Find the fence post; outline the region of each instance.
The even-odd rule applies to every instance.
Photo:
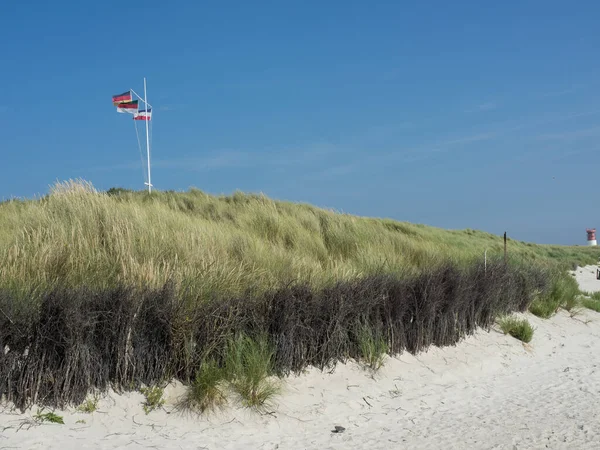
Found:
[[[487,250],[488,250],[486,247],[484,254],[484,273],[487,273]]]
[[[505,230],[504,235],[504,263],[507,264],[507,234]]]

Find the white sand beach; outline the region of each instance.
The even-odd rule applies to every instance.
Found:
[[[88,415],[73,410],[56,412],[64,416],[65,425],[32,423],[37,407],[23,414],[5,407],[0,413],[0,449],[148,449],[403,449],[587,449],[598,448],[600,440],[600,314],[584,309],[573,316],[562,310],[550,320],[542,320],[530,314],[525,314],[536,329],[532,342],[525,344],[494,329],[489,332],[481,330],[455,347],[434,348],[415,357],[408,354],[388,359],[383,369],[374,377],[355,364],[339,365],[332,374],[311,370],[299,377],[291,377],[285,381],[284,393],[278,397],[269,414],[261,415],[232,404],[222,412],[205,417],[184,415],[172,407],[182,392],[182,386],[168,386],[167,403],[161,410],[145,415],[141,405],[142,394],[110,395],[102,399],[98,411]],[[595,279],[596,265],[577,269],[575,276],[584,291],[600,291],[600,280]],[[331,433],[335,426],[345,427],[343,433]]]

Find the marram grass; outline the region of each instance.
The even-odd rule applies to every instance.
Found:
[[[195,189],[185,192],[156,192],[152,194],[115,190],[108,194],[96,191],[90,184],[80,180],[54,184],[48,196],[36,200],[8,201],[0,204],[0,287],[31,298],[57,286],[107,288],[123,284],[156,289],[170,280],[195,300],[209,298],[214,294],[239,295],[249,289],[264,291],[295,281],[307,282],[316,287],[379,273],[414,274],[427,267],[448,261],[464,264],[475,259],[482,260],[484,251],[488,248],[488,257],[497,257],[503,254],[502,237],[471,230],[446,230],[384,219],[362,218],[316,208],[308,205],[274,201],[262,195],[236,193],[230,196],[212,196]],[[585,247],[540,246],[510,240],[509,247],[511,261],[534,261],[540,263],[558,263],[570,268],[573,264],[597,263],[600,251]]]
[[[499,324],[502,330],[505,334],[509,334],[513,337],[525,343],[529,343],[532,338],[534,333],[534,329],[531,325],[528,320],[524,318],[520,319],[515,317],[505,317],[500,320]]]
[[[326,368],[352,357],[375,369],[381,365],[384,354],[417,353],[433,346],[453,345],[479,327],[489,327],[497,317],[538,305],[541,316],[569,303],[574,283],[565,280],[564,268],[597,262],[598,248],[543,246],[509,241],[509,265],[502,263],[502,237],[470,230],[452,231],[382,219],[362,218],[319,209],[307,205],[273,201],[261,195],[210,196],[199,191],[139,193],[116,190],[101,194],[85,181],[55,184],[49,195],[37,200],[1,202],[0,206],[0,350],[0,396],[22,408],[32,404],[51,405],[82,404],[91,391],[155,386],[176,378],[192,387],[188,403],[202,412],[217,408],[225,401],[220,380],[226,381],[246,406],[264,408],[280,388],[270,377],[303,371],[307,366]],[[148,391],[150,404],[160,404],[160,391]],[[487,268],[483,262],[483,252],[488,249]]]

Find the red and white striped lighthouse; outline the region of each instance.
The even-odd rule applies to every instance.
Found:
[[[589,246],[595,246],[597,245],[596,234],[596,229],[594,228],[592,229],[587,229],[587,242]]]

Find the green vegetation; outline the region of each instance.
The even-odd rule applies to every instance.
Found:
[[[588,294],[593,300],[600,301],[600,291],[598,292],[596,292]]]
[[[503,263],[503,238],[474,230],[446,230],[383,219],[362,218],[305,205],[274,201],[260,195],[211,196],[194,189],[187,192],[131,192],[117,187],[103,194],[84,182],[57,183],[48,195],[37,200],[0,202],[0,347],[11,351],[0,353],[0,395],[22,408],[32,403],[57,405],[82,404],[93,389],[131,389],[137,386],[159,386],[175,378],[190,386],[188,403],[203,412],[224,404],[227,386],[249,407],[264,408],[281,387],[274,378],[311,367],[328,368],[350,357],[377,371],[385,354],[417,353],[433,346],[453,345],[479,327],[490,327],[498,316],[528,309],[545,318],[561,307],[573,308],[573,280],[567,281],[563,272],[577,264],[597,263],[600,248],[543,246],[509,240],[509,264]],[[146,413],[162,405],[162,388],[146,388]],[[487,248],[487,264],[482,258]]]
[[[360,358],[369,369],[375,372],[379,370],[384,364],[384,360],[386,355],[389,350],[388,345],[383,336],[378,336],[369,326],[361,325],[358,329],[357,335]]]
[[[597,312],[600,312],[600,292],[596,292],[592,293],[582,293],[585,295],[581,299],[581,305],[586,308],[590,309]]]
[[[582,306],[597,312],[600,312],[600,301],[595,299],[589,299],[586,298],[582,299]]]
[[[539,317],[548,318],[554,314],[561,307],[569,311],[578,304],[578,298],[581,294],[576,280],[564,272],[556,270],[552,274],[551,290],[545,296],[539,296],[534,300],[529,308],[530,312]]]
[[[164,405],[165,401],[163,398],[163,389],[157,386],[151,387],[145,387],[140,389],[140,392],[145,396],[145,400],[143,404],[143,408],[146,414],[148,414],[152,411],[158,409]]]
[[[223,366],[214,359],[210,359],[202,363],[193,381],[188,389],[187,395],[182,406],[202,412],[209,412],[224,405],[227,400],[227,391],[232,391],[239,399],[244,406],[256,409],[263,409],[269,405],[274,396],[280,392],[281,388],[280,382],[274,378],[274,366],[273,361],[274,351],[267,337],[263,335],[254,339],[241,334],[236,337],[228,340],[222,356]]]
[[[534,330],[530,323],[525,319],[518,319],[514,317],[503,317],[499,322],[500,326],[502,330],[505,334],[509,334],[515,338],[525,343],[529,343],[533,336]]]
[[[94,412],[97,410],[98,404],[99,399],[98,396],[94,396],[91,398],[89,398],[84,401],[77,409],[81,412],[87,413],[89,414]]]
[[[64,422],[63,417],[58,415],[53,412],[43,413],[39,409],[34,417],[34,419],[40,422],[47,422],[59,424],[64,424]]]
[[[225,364],[226,371],[231,387],[239,396],[245,406],[258,409],[267,406],[272,398],[280,392],[281,388],[279,382],[268,377],[273,373],[273,362],[274,352],[266,336],[261,336],[255,339],[241,335],[228,342]]]
[[[27,299],[38,297],[55,286],[108,288],[122,284],[150,288],[159,288],[169,281],[175,282],[177,289],[195,301],[211,298],[214,294],[230,296],[242,295],[249,287],[266,291],[293,281],[305,281],[316,287],[378,273],[413,274],[423,269],[449,260],[464,265],[475,259],[482,261],[485,248],[491,258],[503,255],[502,237],[472,230],[447,230],[384,219],[362,218],[320,209],[307,205],[273,201],[261,195],[236,193],[231,196],[211,196],[195,189],[185,192],[155,192],[150,196],[146,193],[112,189],[109,194],[97,192],[86,182],[64,182],[52,187],[50,194],[38,200],[3,202],[0,206],[0,286]],[[554,262],[569,270],[576,263],[596,263],[600,253],[595,248],[533,245],[509,240],[510,262],[531,261],[542,263]]]
[[[202,363],[198,372],[189,387],[184,407],[197,409],[201,412],[209,412],[219,407],[223,406],[226,402],[225,388],[224,383],[227,377],[224,369],[220,367],[214,359],[212,359]]]

